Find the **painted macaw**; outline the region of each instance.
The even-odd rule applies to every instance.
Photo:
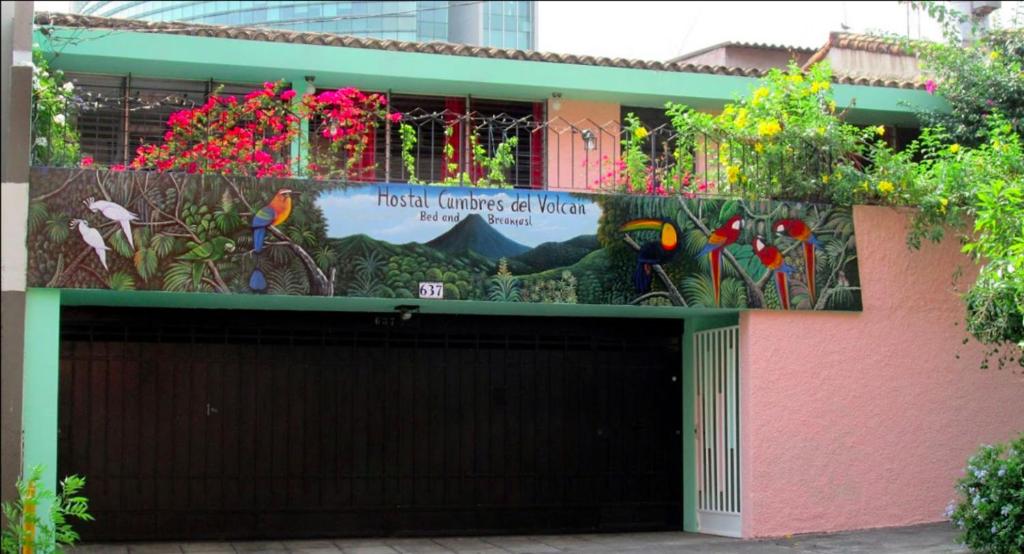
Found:
[[[119,223],[125,236],[131,247],[134,251],[133,237],[130,222],[138,219],[137,214],[131,212],[122,206],[116,203],[104,200],[96,200],[91,197],[84,201],[85,205],[93,212],[100,212],[105,217],[111,220]]]
[[[109,270],[106,260],[106,252],[112,249],[106,245],[100,232],[96,229],[90,227],[86,221],[82,219],[72,219],[69,224],[70,229],[77,227],[85,243],[93,249],[105,270]]]
[[[762,237],[757,235],[753,242],[754,251],[761,262],[768,270],[774,272],[778,293],[783,309],[790,310],[788,282],[788,275],[793,272],[793,267],[785,263],[782,255],[777,247],[766,245]]]
[[[708,237],[708,242],[695,258],[699,258],[705,255],[709,255],[713,284],[715,303],[716,307],[720,305],[721,261],[722,252],[727,246],[736,242],[739,238],[743,223],[742,215],[734,215],[721,226],[712,232]]]
[[[292,195],[301,193],[286,188],[282,188],[277,190],[274,196],[268,204],[257,211],[253,216],[252,222],[254,250],[257,253],[261,252],[264,245],[267,228],[272,225],[279,225],[287,220],[291,213],[293,204]]]
[[[659,240],[646,242],[641,247],[637,256],[637,265],[634,275],[634,285],[637,293],[644,294],[650,291],[653,278],[653,264],[664,264],[670,261],[678,254],[680,230],[673,222],[655,219],[635,219],[620,226],[619,230],[625,233],[643,230],[653,230],[660,231]]]
[[[782,219],[773,223],[772,227],[777,234],[786,236],[802,243],[804,252],[807,284],[812,305],[816,298],[816,291],[815,274],[816,270],[815,257],[815,248],[821,248],[821,244],[811,231],[810,227],[800,219]]]

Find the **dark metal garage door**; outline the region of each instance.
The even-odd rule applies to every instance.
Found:
[[[601,319],[512,318],[418,315],[406,323],[395,317],[360,314],[74,308],[63,313],[61,354],[59,472],[85,474],[97,521],[83,527],[83,537],[90,540],[295,537],[652,529],[678,529],[681,525],[680,359],[678,322]]]

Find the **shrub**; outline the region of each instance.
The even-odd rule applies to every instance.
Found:
[[[88,512],[88,499],[80,494],[85,484],[85,478],[74,475],[66,477],[60,484],[60,491],[57,495],[40,485],[43,467],[34,466],[27,480],[19,479],[17,483],[18,499],[12,503],[3,503],[3,512],[8,524],[2,535],[2,550],[3,554],[63,552],[63,547],[71,547],[80,538],[68,521],[73,518],[83,521],[90,521],[94,519]],[[49,522],[43,521],[36,510],[42,504],[49,504]]]
[[[960,498],[950,504],[946,513],[962,531],[959,541],[976,551],[995,554],[1024,552],[1024,433],[1017,438],[1008,444],[984,445],[969,459],[965,476],[959,480],[956,488]]]

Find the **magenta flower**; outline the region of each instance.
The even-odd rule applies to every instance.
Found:
[[[285,91],[280,94],[280,98],[284,101],[289,101],[293,99],[296,95],[296,91],[290,89]]]
[[[928,79],[925,84],[925,90],[930,94],[934,94],[937,88],[937,84],[933,79]]]

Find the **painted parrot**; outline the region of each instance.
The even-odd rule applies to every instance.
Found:
[[[269,203],[257,211],[252,220],[254,250],[257,254],[262,251],[268,226],[281,224],[289,218],[293,206],[292,195],[301,193],[285,188],[280,188]]]
[[[815,248],[821,248],[821,244],[812,233],[810,228],[804,221],[797,219],[782,219],[773,223],[772,227],[777,234],[787,236],[792,239],[801,242],[803,246],[806,269],[806,279],[812,305],[816,299],[816,291],[815,274],[816,270],[815,255]]]
[[[77,227],[85,243],[93,249],[105,270],[109,270],[106,260],[106,252],[112,249],[106,245],[102,236],[98,230],[93,228],[83,219],[72,219],[69,224],[70,229]]]
[[[131,212],[122,206],[116,203],[104,200],[96,200],[91,197],[84,201],[85,205],[93,212],[100,212],[105,217],[111,220],[119,223],[125,236],[131,247],[134,251],[133,235],[131,229],[130,222],[138,219],[137,214]]]
[[[257,211],[252,218],[251,226],[253,230],[253,251],[258,253],[262,251],[268,227],[272,225],[279,225],[285,222],[290,216],[293,205],[292,196],[300,193],[287,188],[282,188],[277,190],[274,196],[268,204]],[[257,267],[250,276],[249,285],[251,290],[259,292],[264,291],[267,285],[263,272]]]
[[[715,302],[715,306],[720,306],[721,262],[722,251],[729,245],[734,243],[739,239],[741,230],[743,226],[743,220],[741,215],[734,215],[721,226],[712,232],[708,237],[708,242],[697,255],[698,259],[705,255],[709,255]]]
[[[774,272],[778,293],[783,309],[790,310],[788,282],[788,275],[792,273],[793,267],[785,263],[782,255],[778,248],[774,246],[766,245],[762,237],[757,235],[753,242],[754,251],[761,262],[768,270]]]
[[[660,265],[669,262],[678,254],[680,231],[674,222],[656,219],[638,219],[627,222],[618,229],[626,233],[633,231],[650,230],[660,231],[659,240],[646,242],[641,246],[637,256],[637,265],[633,278],[636,291],[640,294],[644,294],[650,291],[653,278],[653,265]]]
[[[226,254],[235,251],[235,242],[225,237],[216,237],[208,241],[198,244],[189,241],[188,245],[191,249],[186,253],[176,258],[180,260],[192,262],[192,276],[193,286],[198,289],[206,268],[206,262],[212,262],[222,259]]]

